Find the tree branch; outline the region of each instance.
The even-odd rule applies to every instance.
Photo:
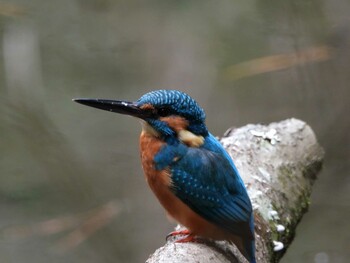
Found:
[[[237,129],[231,128],[225,134],[221,142],[232,157],[246,185],[253,204],[255,215],[256,255],[258,263],[278,262],[294,238],[296,226],[308,208],[311,189],[317,174],[321,169],[324,153],[318,142],[311,128],[305,123],[296,119],[289,119],[278,123],[272,123],[266,126],[260,125],[248,125]],[[177,237],[168,240],[164,246],[160,248],[148,259],[146,263],[179,262],[199,262],[203,263],[210,262],[218,262],[222,263],[231,262],[247,262],[234,246],[225,241],[204,241],[200,243],[175,243],[176,239],[182,237]]]

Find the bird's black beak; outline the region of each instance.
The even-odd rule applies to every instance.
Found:
[[[112,112],[128,115],[139,118],[144,119],[151,117],[152,113],[149,111],[141,108],[137,106],[136,102],[120,101],[117,100],[99,99],[77,98],[79,99],[73,99],[75,102],[92,107]]]

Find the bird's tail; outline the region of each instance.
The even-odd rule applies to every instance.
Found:
[[[242,253],[247,259],[250,263],[256,263],[255,252],[255,240],[249,239],[245,239],[247,240],[243,240],[244,251],[241,251]]]

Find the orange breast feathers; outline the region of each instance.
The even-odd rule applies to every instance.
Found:
[[[141,134],[140,139],[140,150],[142,165],[145,175],[146,179],[149,184],[153,183],[157,181],[163,185],[168,187],[171,183],[170,174],[165,171],[159,171],[155,169],[154,156],[159,152],[161,148],[165,143],[157,137],[155,135],[153,131],[148,131],[144,129]]]

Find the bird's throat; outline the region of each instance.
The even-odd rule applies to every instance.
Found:
[[[159,138],[160,136],[159,132],[158,132],[150,125],[145,121],[142,120],[141,122],[142,128],[142,132],[143,132],[152,136],[155,137]]]

